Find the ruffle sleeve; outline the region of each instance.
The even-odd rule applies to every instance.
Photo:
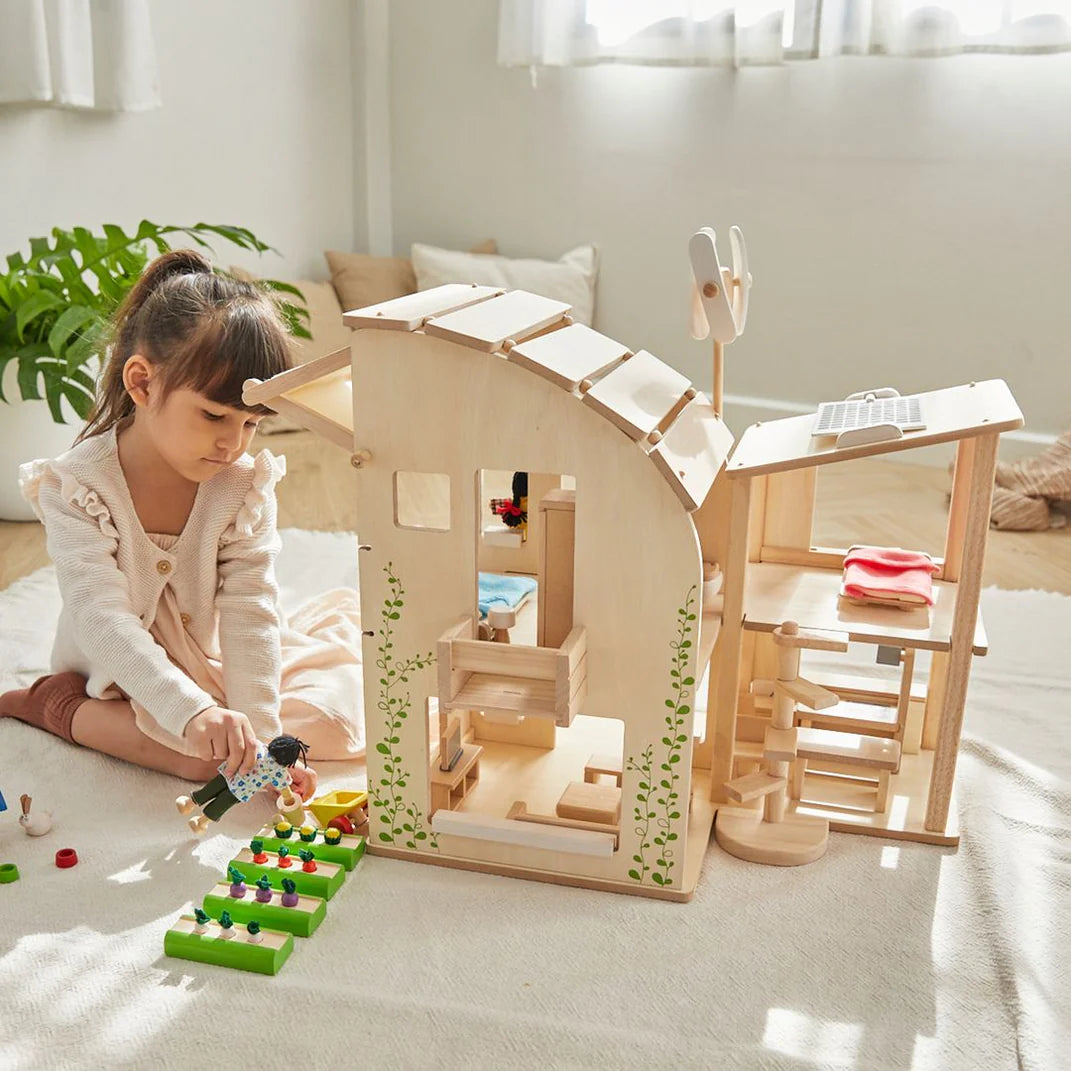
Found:
[[[119,534],[113,523],[108,509],[96,492],[80,483],[72,474],[48,459],[38,459],[19,466],[19,484],[22,495],[31,505],[39,519],[44,522],[45,518],[40,505],[39,499],[42,483],[50,477],[58,482],[60,496],[65,502],[76,507],[97,523],[102,533],[110,538],[119,539]]]
[[[286,456],[275,456],[265,448],[254,457],[252,483],[237,513],[234,521],[220,536],[220,546],[242,539],[251,538],[261,523],[266,506],[273,496],[275,486],[286,473]]]

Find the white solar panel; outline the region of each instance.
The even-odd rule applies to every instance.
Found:
[[[811,436],[838,435],[844,431],[870,427],[879,424],[895,424],[904,431],[921,430],[926,426],[922,416],[919,396],[898,396],[887,398],[880,398],[820,403]]]

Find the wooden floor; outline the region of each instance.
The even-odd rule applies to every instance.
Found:
[[[819,471],[815,544],[841,547],[861,542],[910,547],[942,553],[949,476],[941,469],[877,460],[863,460],[822,467]],[[288,475],[278,486],[279,526],[326,530],[357,530],[351,487],[357,475],[346,453],[305,431],[262,437],[254,448],[266,447],[287,457]],[[1039,533],[991,531],[984,578],[986,584],[1011,589],[1035,588],[1071,594],[1071,526]],[[39,524],[0,522],[0,589],[48,563],[43,529]]]

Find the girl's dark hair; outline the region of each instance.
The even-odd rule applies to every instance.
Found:
[[[242,401],[242,386],[248,378],[267,380],[290,366],[287,329],[272,298],[253,284],[213,272],[210,261],[194,250],[173,250],[150,262],[115,314],[112,323],[109,358],[97,384],[97,397],[88,422],[77,441],[105,432],[133,413],[135,407],[122,382],[126,361],[136,352],[146,357],[159,371],[164,396],[182,386],[202,394],[219,404],[264,415],[272,411],[264,406],[246,406]]]
[[[296,737],[285,735],[280,735],[272,740],[267,747],[269,755],[281,766],[288,767],[295,765],[299,758],[307,767],[307,759],[308,745]]]

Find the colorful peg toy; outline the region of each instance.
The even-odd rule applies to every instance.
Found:
[[[283,878],[282,883],[283,893],[281,899],[281,903],[283,907],[293,907],[297,906],[299,899],[296,889],[296,884],[291,878]]]
[[[302,848],[299,852],[299,856],[302,861],[302,870],[306,873],[314,873],[317,869],[313,852]]]
[[[264,849],[263,839],[255,838],[250,843],[250,850],[253,854],[253,861],[258,864],[265,864],[268,860],[268,856]]]
[[[270,880],[266,874],[260,877],[256,882],[256,888],[255,899],[261,903],[271,903],[273,892]]]
[[[290,849],[284,845],[278,849],[278,867],[283,869],[288,868],[292,865],[292,860],[290,857]]]

